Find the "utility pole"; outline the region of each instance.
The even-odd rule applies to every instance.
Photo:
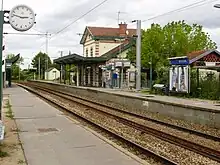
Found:
[[[46,70],[48,69],[48,55],[49,57],[48,52],[48,32],[46,32],[46,50],[45,48],[46,52],[45,67],[45,72],[46,74]],[[47,75],[45,78],[45,80],[48,79],[48,72]]]
[[[118,15],[118,25],[120,21],[120,14],[121,12],[119,10]]]
[[[46,34],[46,48],[45,51],[46,49],[46,54],[48,54],[48,32],[46,32],[45,36]]]
[[[60,79],[62,83],[63,71],[63,65],[61,63],[61,72]],[[60,51],[61,55],[60,53],[61,58],[63,55],[63,51]]]
[[[121,38],[120,41],[120,57],[122,65],[121,68],[121,90],[123,87],[123,59],[121,53],[122,55],[121,46]]]
[[[19,82],[20,80],[20,69],[21,61],[19,61]]]
[[[151,59],[150,64],[150,90],[152,90],[152,55],[151,57],[150,61]]]
[[[137,32],[136,47],[136,65],[137,69],[136,80],[136,90],[139,91],[141,90],[141,20],[137,20],[136,23],[137,21]]]
[[[120,15],[122,14],[126,14],[126,12],[117,11],[119,12],[117,12],[118,14],[118,18],[117,19],[119,25],[120,22]]]
[[[122,49],[121,51],[122,47],[121,49],[122,42],[121,41],[123,40],[120,39],[120,52],[119,50],[120,54],[120,57],[122,65],[121,68],[121,90],[123,88],[123,84],[124,80],[123,82],[124,77],[123,76],[124,72],[123,71],[124,67],[124,63],[122,55]]]
[[[119,50],[119,56],[120,54],[119,58],[121,63],[122,63],[121,70],[121,77],[120,75],[121,79],[120,84],[120,88],[124,87],[123,86],[124,80],[123,82],[124,78],[123,75],[124,77],[124,69],[123,71],[124,67],[124,61],[122,55],[122,46],[121,48],[122,44],[122,41],[125,41],[125,39],[115,39],[115,41],[120,41]]]
[[[38,61],[39,59],[38,64],[38,77],[39,81],[41,77],[41,68],[40,67],[41,63],[40,65],[41,61],[40,56],[39,58]]]

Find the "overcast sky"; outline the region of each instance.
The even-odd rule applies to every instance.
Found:
[[[81,37],[77,33],[83,33],[85,26],[99,26],[118,27],[118,23],[117,19],[118,15],[118,11],[121,11],[120,18],[120,22],[126,22],[130,28],[136,28],[136,24],[130,22],[135,19],[146,20],[153,17],[179,8],[202,0],[122,0],[108,0],[108,1],[63,31],[49,40],[49,55],[52,59],[56,58],[60,55],[59,51],[64,51],[64,56],[70,51],[75,53],[82,54],[82,45],[79,44]],[[104,0],[61,0],[4,0],[4,10],[9,10],[18,4],[25,4],[31,7],[37,15],[36,18],[36,24],[32,29],[24,33],[37,33],[41,32],[46,33],[46,31],[53,34],[60,30],[72,21],[79,17]],[[220,46],[220,37],[218,37],[220,33],[220,9],[213,8],[214,3],[220,3],[220,0],[206,0],[205,4],[179,12],[156,18],[152,20],[143,22],[141,27],[147,29],[151,23],[159,23],[163,25],[173,20],[185,20],[189,23],[197,23],[203,25],[205,31],[209,33],[214,41]],[[5,35],[6,53],[13,53],[15,54],[20,53],[25,59],[25,68],[30,63],[32,58],[40,51],[45,52],[45,43],[46,39],[45,36],[32,36],[10,35]],[[4,25],[4,32],[17,32],[8,25]]]

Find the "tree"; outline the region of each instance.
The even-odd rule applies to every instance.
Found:
[[[37,68],[38,75],[39,73],[40,75],[39,70],[39,61],[40,63],[40,70],[41,74],[43,77],[44,80],[44,74],[46,70],[46,68],[50,68],[51,66],[51,60],[50,58],[47,54],[40,52],[33,58],[32,63],[33,67]]]
[[[141,58],[142,66],[149,68],[151,62],[152,62],[152,66],[155,71],[159,74],[164,72],[164,68],[168,66],[169,63],[168,58],[171,57],[184,56],[188,53],[193,51],[202,50],[212,49],[216,49],[216,43],[211,40],[209,34],[204,32],[202,26],[195,24],[191,25],[187,24],[183,21],[179,21],[177,22],[173,22],[169,23],[163,27],[158,24],[152,24],[150,29],[143,30],[142,35],[142,51]],[[133,62],[135,61],[136,57],[135,49],[133,47],[128,53],[128,58]]]

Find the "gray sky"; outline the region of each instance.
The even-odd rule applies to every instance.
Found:
[[[127,23],[129,27],[134,28],[137,26],[130,22],[135,19],[146,20],[150,18],[202,0],[153,0],[108,0],[107,2],[63,31],[49,40],[49,56],[53,59],[59,57],[59,51],[64,51],[64,55],[70,51],[75,53],[82,54],[82,45],[79,44],[81,36],[78,36],[77,33],[83,33],[85,26],[100,26],[117,27],[118,25],[117,19],[118,15],[117,12],[121,10],[120,21]],[[70,0],[13,0],[4,0],[4,9],[9,10],[17,4],[25,4],[31,7],[35,12],[37,14],[36,19],[37,24],[32,29],[24,33],[37,33],[41,32],[46,33],[47,30],[50,33],[55,33],[77,18],[85,13],[103,0],[80,0],[76,1]],[[189,23],[197,23],[203,25],[205,31],[209,33],[218,46],[220,45],[220,37],[218,37],[220,33],[220,9],[213,8],[214,3],[220,3],[220,0],[207,0],[206,4],[164,16],[156,18],[152,20],[143,22],[141,27],[147,29],[151,23],[159,23],[163,25],[173,20],[185,20]],[[6,53],[13,53],[15,54],[20,53],[25,59],[25,68],[30,63],[32,58],[40,51],[45,52],[45,43],[46,39],[45,36],[32,36],[10,35],[5,35]],[[17,32],[8,25],[4,25],[4,32]]]

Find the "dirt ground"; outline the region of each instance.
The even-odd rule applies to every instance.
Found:
[[[0,165],[17,165],[19,164],[26,165],[26,163],[23,151],[21,146],[21,142],[19,140],[18,135],[18,131],[19,131],[16,126],[16,124],[13,118],[13,114],[11,109],[10,107],[9,96],[5,95],[4,94],[3,101],[3,123],[5,126],[5,137],[2,143],[1,145],[0,143]]]

